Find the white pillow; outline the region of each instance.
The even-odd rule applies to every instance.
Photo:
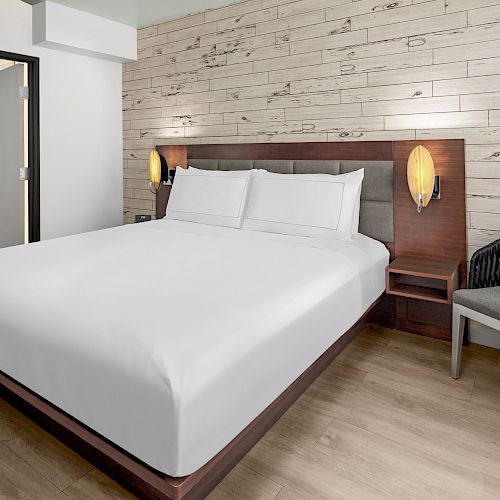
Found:
[[[197,174],[202,173],[202,174],[207,173],[213,173],[220,176],[231,176],[233,177],[239,173],[243,173],[242,177],[246,177],[249,172],[268,172],[264,169],[240,170],[209,170],[199,169],[195,167],[189,166],[187,170],[191,173]]]
[[[362,169],[357,171],[339,175],[319,174],[278,174],[253,172],[252,183],[242,227],[246,229],[280,233],[284,234],[315,237],[330,237],[350,241],[356,214],[356,208],[359,204],[360,190],[365,171]]]
[[[227,171],[217,170],[209,170],[199,169],[195,167],[189,166],[187,170],[188,174],[199,175],[209,175],[217,177],[233,177],[233,178],[237,177],[244,178],[248,179],[250,174],[251,170],[231,170]],[[179,169],[182,167],[178,167],[177,171]]]
[[[241,228],[242,218],[246,202],[251,171],[226,172],[197,170],[197,169],[188,170],[181,168],[177,168],[175,178],[167,205],[166,218],[215,225],[237,228]]]
[[[361,195],[362,187],[362,182],[359,186],[359,190],[356,196],[356,204],[353,216],[353,221],[352,234],[359,234],[360,208]],[[360,175],[360,172],[363,171],[362,181],[364,177],[364,169],[361,169],[354,171],[339,175]]]
[[[361,184],[356,195],[356,204],[353,216],[352,235],[357,234],[359,233],[360,211],[360,204],[361,188]]]

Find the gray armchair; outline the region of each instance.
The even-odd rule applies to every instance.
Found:
[[[468,289],[458,290],[453,293],[453,320],[452,343],[452,360],[451,377],[459,378],[461,354],[463,341],[465,322],[467,318],[477,321],[500,332],[500,239],[475,252],[471,258]]]

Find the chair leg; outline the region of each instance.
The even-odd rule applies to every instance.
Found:
[[[462,347],[464,334],[465,318],[454,306],[453,310],[452,345],[452,359],[451,376],[455,379],[459,378],[460,372],[460,367]]]

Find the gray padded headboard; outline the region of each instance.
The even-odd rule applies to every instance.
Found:
[[[289,174],[320,173],[336,175],[364,168],[365,174],[362,188],[359,232],[375,239],[391,244],[394,240],[393,211],[393,161],[326,160],[245,160],[189,159],[189,165],[197,168],[209,170],[246,170],[254,168],[265,169],[272,172]]]

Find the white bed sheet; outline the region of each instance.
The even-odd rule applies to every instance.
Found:
[[[0,250],[0,366],[1,370],[157,470],[176,477],[193,473],[223,448],[356,321],[384,290],[384,269],[388,262],[388,252],[381,243],[358,234],[352,242],[297,237],[164,220],[115,228]]]

